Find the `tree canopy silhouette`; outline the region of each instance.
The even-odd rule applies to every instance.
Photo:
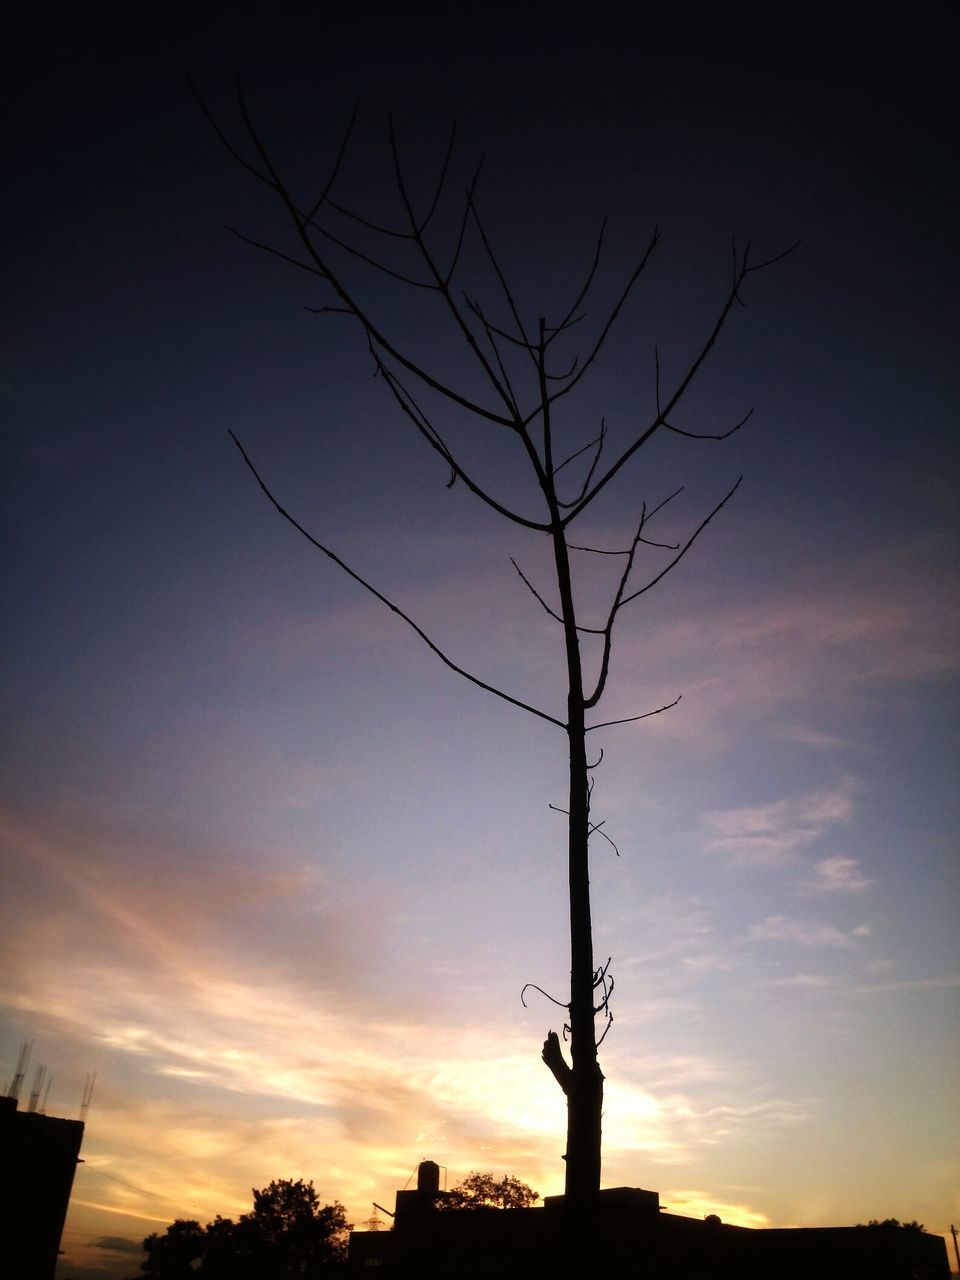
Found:
[[[683,488],[637,498],[632,523],[610,544],[585,543],[575,529],[653,439],[669,435],[708,449],[741,429],[753,413],[699,431],[683,415],[686,399],[754,275],[786,255],[755,260],[750,244],[734,246],[729,280],[699,337],[669,375],[657,349],[650,353],[649,410],[622,433],[610,430],[602,413],[572,409],[656,252],[661,234],[655,227],[593,318],[605,248],[605,220],[587,256],[581,284],[555,315],[528,314],[504,270],[479,206],[480,161],[466,179],[461,195],[454,192],[455,129],[430,184],[411,182],[391,119],[388,156],[395,215],[348,203],[337,187],[355,123],[351,121],[326,173],[309,189],[297,190],[258,128],[239,86],[237,104],[245,141],[236,145],[200,101],[221,141],[249,174],[275,194],[293,236],[283,247],[236,231],[242,241],[303,271],[321,293],[310,313],[346,319],[356,327],[374,371],[399,414],[438,462],[437,479],[448,488],[462,487],[524,535],[550,544],[549,583],[538,585],[516,558],[512,566],[535,603],[554,622],[564,665],[562,711],[545,708],[469,669],[436,642],[429,631],[285,507],[242,442],[233,438],[266,497],[297,532],[406,624],[448,669],[564,736],[569,763],[566,814],[570,953],[570,993],[561,999],[530,983],[562,1011],[562,1032],[549,1031],[541,1053],[567,1102],[566,1204],[591,1202],[600,1186],[603,1079],[597,1051],[611,1024],[612,962],[594,955],[588,842],[604,830],[591,814],[593,775],[604,753],[587,754],[587,736],[610,725],[636,722],[664,713],[680,701],[672,690],[660,704],[607,720],[597,712],[608,686],[615,630],[626,610],[672,572],[739,487],[739,477],[675,540],[656,536],[655,521]],[[606,605],[593,613],[583,603],[577,584],[586,562],[618,566]],[[506,470],[488,480],[475,459],[477,439],[499,448]],[[442,360],[422,337],[434,321],[444,342]],[[461,280],[467,262],[479,277],[466,288]],[[406,318],[397,323],[395,289]]]
[[[253,1189],[253,1209],[235,1221],[219,1216],[205,1227],[193,1220],[176,1220],[163,1234],[153,1233],[142,1242],[147,1256],[140,1269],[148,1280],[187,1280],[198,1275],[212,1280],[287,1280],[291,1277],[309,1278],[322,1275],[331,1265],[344,1260],[350,1227],[340,1202],[321,1205],[313,1183],[280,1179],[261,1190]]]
[[[539,1199],[539,1193],[515,1177],[507,1175],[497,1179],[492,1173],[472,1172],[450,1190],[438,1203],[438,1207],[443,1210],[466,1209],[470,1210],[531,1208]]]

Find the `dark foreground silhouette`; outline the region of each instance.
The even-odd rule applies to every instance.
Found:
[[[926,1233],[920,1224],[889,1220],[850,1227],[805,1229],[750,1229],[723,1223],[715,1214],[702,1220],[661,1212],[657,1192],[627,1187],[603,1190],[588,1211],[578,1204],[572,1213],[564,1196],[549,1197],[537,1208],[538,1194],[518,1179],[474,1172],[450,1191],[439,1190],[440,1167],[428,1160],[419,1166],[416,1189],[397,1191],[391,1230],[351,1231],[341,1204],[321,1205],[312,1183],[281,1180],[254,1194],[254,1210],[235,1221],[219,1217],[205,1227],[181,1219],[143,1241],[147,1256],[137,1280],[291,1280],[355,1271],[389,1277],[453,1278],[490,1277],[495,1280],[569,1274],[578,1269],[586,1276],[635,1277],[641,1280],[703,1280],[706,1276],[744,1280],[950,1280],[944,1239]]]
[[[570,1212],[562,1196],[548,1197],[543,1206],[483,1212],[449,1209],[447,1194],[438,1190],[439,1167],[427,1161],[420,1165],[417,1190],[397,1192],[393,1229],[388,1232],[355,1232],[350,1236],[349,1263],[351,1270],[376,1269],[379,1276],[464,1277],[536,1277],[575,1271],[588,1276],[642,1277],[646,1280],[702,1280],[706,1276],[746,1280],[949,1280],[945,1242],[913,1224],[904,1227],[891,1221],[844,1228],[749,1229],[725,1224],[714,1214],[702,1221],[660,1211],[658,1193],[629,1187],[602,1190],[591,1207]]]

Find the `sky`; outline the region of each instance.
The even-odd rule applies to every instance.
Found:
[[[957,1107],[960,964],[957,761],[956,119],[946,55],[955,38],[945,5],[920,6],[910,26],[823,27],[813,10],[788,32],[658,18],[604,5],[576,26],[543,5],[465,7],[456,28],[446,6],[200,5],[17,8],[9,43],[4,325],[3,712],[7,744],[0,793],[0,1083],[11,1080],[23,1040],[51,1075],[48,1114],[77,1116],[86,1074],[97,1075],[57,1276],[101,1280],[136,1274],[141,1238],[179,1217],[237,1216],[274,1177],[308,1178],[359,1225],[430,1157],[452,1184],[474,1168],[519,1176],[545,1195],[563,1189],[564,1102],[539,1055],[561,1012],[523,984],[563,996],[567,966],[563,732],[457,678],[396,618],[307,544],[270,508],[229,438],[235,432],[285,507],[479,677],[561,717],[565,692],[559,631],[514,573],[511,556],[550,598],[543,536],[507,525],[456,483],[396,410],[355,325],[304,309],[330,303],[321,282],[241,243],[227,227],[293,253],[282,208],[222,148],[187,90],[188,74],[233,139],[242,138],[233,82],[241,76],[253,116],[301,200],[322,186],[356,101],[360,110],[337,192],[373,219],[401,218],[388,148],[390,110],[415,201],[428,201],[453,119],[459,128],[437,240],[448,247],[463,186],[485,152],[477,204],[525,319],[562,314],[589,264],[601,219],[608,218],[598,285],[564,351],[583,352],[657,224],[662,238],[606,347],[557,423],[572,452],[607,424],[612,447],[652,413],[656,347],[666,387],[708,334],[730,282],[733,243],[763,259],[803,241],[785,261],[755,276],[680,411],[686,430],[716,433],[754,407],[750,423],[724,443],[656,436],[582,520],[582,542],[616,549],[646,508],[685,486],[656,519],[656,540],[683,541],[741,474],[742,485],[675,571],[623,613],[602,720],[681,702],[653,719],[598,731],[593,814],[613,842],[591,848],[597,962],[612,956],[614,1022],[605,1044],[604,1184],[646,1186],[672,1211],[757,1226],[843,1225],[892,1215],[942,1233],[960,1217]],[[431,299],[351,262],[344,269],[385,328],[446,378],[480,395],[468,355]],[[442,424],[498,495],[540,518],[522,455],[491,426],[449,415]],[[576,584],[586,618],[601,615],[611,584],[609,559],[580,554]],[[504,324],[503,302],[475,244],[467,243],[459,284]],[[638,573],[655,576],[666,553],[649,548]]]

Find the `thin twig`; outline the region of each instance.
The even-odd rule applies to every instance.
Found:
[[[619,457],[596,482],[564,519],[564,523],[569,525],[594,499],[633,455],[652,437],[679,402],[714,347],[734,304],[738,300],[738,289],[747,276],[774,264],[795,250],[800,242],[798,241],[785,251],[768,260],[752,266],[748,265],[748,247],[729,293],[709,334],[664,408],[658,406],[657,415],[653,422],[635,438]]]
[[[510,561],[519,576],[531,593],[550,617],[561,623],[564,621],[563,617],[548,605],[542,596],[533,585],[523,572],[515,559],[511,555]]]
[[[621,605],[625,605],[650,589],[671,571],[674,566],[683,558],[701,533],[725,505],[737,490],[743,479],[742,474],[723,498],[701,522],[697,528],[678,553],[662,571],[641,588],[622,599]]]
[[[527,989],[533,989],[537,991],[557,1006],[569,1010],[571,1004],[562,1002],[553,997],[536,984],[532,983],[526,983],[521,991],[521,1003],[526,1007],[524,996]]]
[[[662,713],[676,706],[683,696],[679,695],[673,701],[654,710],[635,716],[603,722],[585,727],[585,732],[590,732],[597,729],[628,723],[636,722]]]

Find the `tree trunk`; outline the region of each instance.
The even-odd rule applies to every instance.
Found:
[[[562,528],[554,528],[554,548],[565,636],[569,683],[568,704],[569,777],[568,868],[571,951],[570,1022],[572,1070],[567,1081],[567,1137],[565,1191],[568,1205],[580,1207],[592,1203],[600,1187],[603,1078],[598,1062],[594,1015],[594,969],[588,850],[589,826],[589,796],[585,736],[585,712],[580,650],[574,608],[568,549]]]

